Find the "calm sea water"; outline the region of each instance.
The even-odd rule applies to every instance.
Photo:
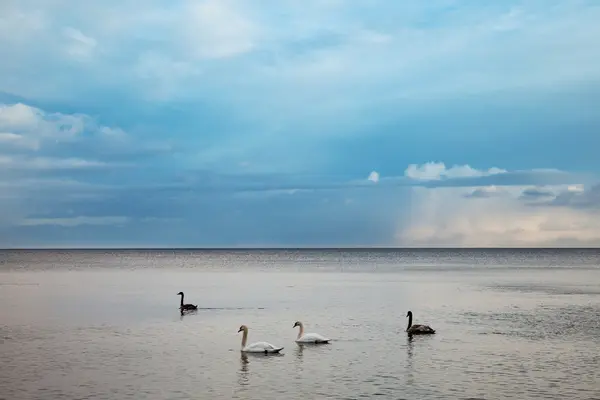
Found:
[[[9,399],[351,399],[377,397],[389,399],[600,399],[600,250],[247,251],[180,251],[0,251],[0,398]],[[241,334],[236,334],[241,323],[250,326],[249,341],[266,341],[285,347],[282,356],[242,356],[240,352]],[[298,330],[291,328],[296,320],[303,321],[307,329],[335,339],[327,346],[300,347],[293,342]],[[407,310],[413,310],[415,322],[428,324],[437,330],[436,336],[406,338]],[[187,301],[202,307],[197,313],[181,317],[178,310],[178,291],[185,291]]]

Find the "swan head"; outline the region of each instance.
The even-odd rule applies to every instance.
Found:
[[[293,324],[293,328],[297,327],[302,325],[303,324],[299,321],[296,321],[294,325]]]
[[[248,329],[246,325],[241,325],[239,329],[238,328],[238,333],[243,331],[247,331]]]
[[[179,291],[181,292],[177,293],[177,295],[183,295],[183,292]]]
[[[408,311],[406,317],[408,317],[412,316],[412,311]]]

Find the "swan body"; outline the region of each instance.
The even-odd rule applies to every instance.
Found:
[[[296,341],[297,343],[324,344],[329,343],[330,339],[316,333],[304,333],[304,327],[302,322],[298,321],[294,323],[294,328],[298,326],[300,329]]]
[[[412,320],[413,316],[412,311],[408,311],[407,316],[409,319],[408,325],[406,331],[409,335],[426,334],[435,334],[436,331],[429,326],[427,325],[422,325],[418,324],[416,325],[412,325]]]
[[[248,335],[248,328],[245,324],[239,327],[238,333],[243,332],[241,347],[241,351],[244,353],[262,353],[266,354],[279,353],[284,347],[278,347],[267,342],[256,342],[248,345],[246,344]]]
[[[182,292],[178,292],[180,293],[176,294],[181,296],[180,310],[183,312],[184,311],[188,311],[197,310],[198,308],[198,306],[197,305],[189,304],[184,304],[184,293]]]

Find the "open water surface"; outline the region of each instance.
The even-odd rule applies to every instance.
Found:
[[[0,251],[0,399],[355,399],[362,398],[409,399],[600,399],[600,250],[447,250],[390,250],[148,251],[83,251]],[[250,327],[249,341],[265,341],[285,347],[281,356],[241,356],[239,326],[243,323]],[[335,339],[329,345],[301,347],[293,342],[298,330],[291,328],[296,320],[304,321],[306,329]],[[415,322],[428,324],[438,331],[434,336],[406,338],[406,311],[413,310]],[[186,292],[186,301],[201,306],[199,312],[181,317],[178,310],[178,291]]]

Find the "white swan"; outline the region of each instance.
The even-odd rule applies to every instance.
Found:
[[[243,331],[243,335],[241,345],[241,351],[245,353],[262,353],[266,354],[271,353],[279,353],[284,347],[277,347],[269,343],[265,342],[258,342],[246,345],[248,334],[248,327],[245,325],[241,325],[238,331],[238,333]]]
[[[296,321],[293,327],[294,328],[298,326],[300,329],[296,341],[298,343],[326,344],[331,340],[319,334],[315,333],[308,333],[304,334],[304,327],[301,321]]]

